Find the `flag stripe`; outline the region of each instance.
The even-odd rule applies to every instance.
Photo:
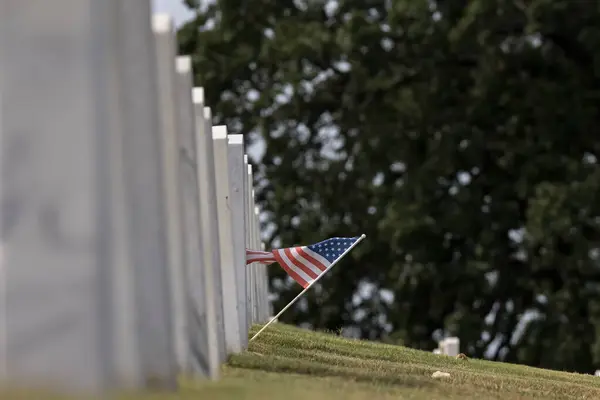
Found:
[[[270,258],[248,258],[246,262],[246,265],[253,263],[270,264],[271,264],[277,261],[276,260],[272,255]]]
[[[283,250],[285,251],[284,252],[287,257],[291,262],[293,264],[303,272],[309,277],[313,279],[317,278],[318,277],[318,273],[313,272],[313,271],[309,266],[305,265],[298,260],[294,255],[292,252],[292,248],[287,248]]]
[[[272,252],[257,251],[251,250],[246,250],[246,265],[255,262],[266,264],[270,264],[276,262],[276,260]]]
[[[273,253],[277,261],[282,268],[298,283],[304,288],[308,287],[308,283],[302,278],[287,266],[287,265],[283,260],[280,255],[275,249]]]
[[[248,254],[248,257],[257,258],[264,258],[273,257],[272,253],[266,253],[264,254]]]
[[[273,254],[267,254],[265,255],[248,255],[247,258],[250,259],[272,259],[274,258]]]
[[[264,254],[247,254],[248,257],[255,258],[264,258],[273,257],[272,253],[266,253]]]
[[[301,255],[310,262],[322,271],[325,271],[329,265],[329,262],[323,257],[317,254],[306,247],[303,246],[298,248],[299,254]]]
[[[284,250],[286,249],[279,249],[278,251],[277,249],[277,254],[281,256],[281,258],[291,270],[292,270],[299,276],[308,284],[310,284],[313,280],[313,278],[311,277],[302,270],[295,265],[293,263],[288,257]]]
[[[321,274],[322,270],[314,264],[309,261],[299,253],[300,248],[299,247],[295,247],[290,249],[295,259],[306,267],[308,268],[316,274],[314,277],[316,278],[317,276]]]

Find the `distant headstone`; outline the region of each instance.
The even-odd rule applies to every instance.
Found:
[[[223,298],[218,221],[214,152],[213,147],[211,115],[210,108],[204,106],[204,93],[202,88],[196,87],[191,90],[196,122],[197,173],[200,198],[200,217],[202,228],[201,240],[203,249],[203,262],[207,279],[206,285],[212,285],[214,295],[207,298],[207,304],[213,302],[213,307],[207,306],[208,313],[215,313],[216,331],[209,330],[209,342],[216,344],[209,348],[212,357],[216,357],[221,363],[226,361],[225,335],[223,311]],[[218,369],[212,372],[212,376],[218,373]]]
[[[247,299],[247,269],[245,263],[245,234],[246,230],[245,217],[245,203],[246,171],[244,168],[244,152],[243,135],[228,135],[228,144],[227,142],[230,193],[229,203],[231,212],[232,224],[232,245],[230,251],[232,252],[236,278],[237,298],[238,313],[240,332],[240,339],[243,347],[246,348],[248,343],[248,328]]]
[[[443,340],[441,345],[442,353],[449,356],[454,357],[456,357],[460,352],[460,342],[459,338],[455,337],[448,337]]]
[[[252,241],[252,233],[250,205],[250,199],[252,184],[251,167],[248,163],[248,156],[244,154],[244,171],[246,171],[246,182],[244,186],[245,190],[244,199],[244,205],[245,235],[245,247],[249,249],[256,250]],[[251,317],[252,309],[252,300],[251,295],[253,288],[253,282],[252,275],[254,267],[254,263],[246,266],[247,273],[246,282],[246,313],[247,317],[246,320],[248,330],[251,327],[253,322]]]
[[[254,219],[254,202],[252,197],[253,179],[253,170],[252,165],[248,164],[247,167],[247,183],[246,187],[247,195],[247,207],[246,215],[248,223],[247,230],[247,244],[248,248],[258,250],[256,247]],[[248,306],[247,310],[249,323],[250,326],[257,322],[254,318],[254,304],[255,300],[254,297],[256,282],[256,269],[259,263],[253,263],[248,266],[248,281],[249,289],[247,293],[247,302]]]
[[[240,329],[238,313],[245,311],[239,309],[235,262],[232,251],[233,237],[232,231],[233,227],[228,159],[228,142],[226,126],[213,126],[213,143],[216,179],[217,207],[221,269],[221,273],[223,297],[223,315],[224,319],[226,348],[228,353],[236,353],[241,351],[242,345],[240,338]]]
[[[260,292],[262,277],[260,273],[260,267],[258,264],[254,271],[254,280],[253,303],[253,319],[255,323],[259,323],[261,318],[260,317],[260,300],[261,292]],[[254,214],[252,219],[252,223],[254,235],[254,240],[255,246],[253,247],[259,248],[259,232],[258,221],[259,209],[255,205],[254,210]],[[254,190],[252,190],[252,203],[254,203]]]

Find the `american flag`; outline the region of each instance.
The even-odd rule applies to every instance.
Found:
[[[276,262],[297,282],[304,288],[308,286],[324,272],[336,260],[349,248],[361,238],[359,237],[346,238],[342,237],[334,237],[312,245],[278,249],[267,252],[263,251],[246,250],[246,264],[255,263],[270,264]]]

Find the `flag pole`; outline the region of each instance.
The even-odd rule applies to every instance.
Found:
[[[290,302],[275,316],[254,335],[249,341],[250,342],[254,340],[261,333],[272,323],[278,319],[282,314],[298,300],[318,281],[333,267],[359,243],[367,236],[363,233],[356,242],[355,242],[347,249],[335,260],[331,263],[329,267],[312,282]]]

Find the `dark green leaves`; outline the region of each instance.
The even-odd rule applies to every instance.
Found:
[[[308,244],[335,235],[368,234],[368,239],[322,281],[322,288],[308,294],[306,304],[290,310],[282,319],[333,330],[354,325],[361,336],[397,340],[414,347],[434,348],[436,334],[458,334],[467,354],[588,372],[599,366],[600,278],[598,240],[600,173],[597,166],[600,144],[596,131],[600,121],[600,59],[597,51],[600,40],[600,11],[595,2],[569,0],[505,1],[501,0],[453,1],[253,1],[216,1],[179,32],[181,52],[194,54],[196,84],[204,87],[217,124],[223,123],[265,151],[254,150],[260,203],[271,223],[264,229],[272,245]],[[286,275],[274,265],[271,276],[278,310],[298,292],[298,287],[279,284]]]

